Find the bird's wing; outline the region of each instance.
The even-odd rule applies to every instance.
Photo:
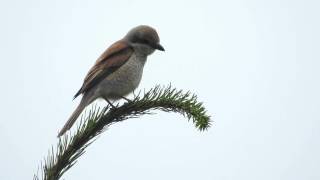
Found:
[[[75,98],[81,94],[86,92],[99,83],[105,78],[109,75],[115,71],[128,61],[133,52],[133,50],[131,46],[126,42],[122,40],[120,40],[111,45],[98,59],[94,65],[89,71],[85,78],[82,86],[79,91],[75,94],[74,98]]]

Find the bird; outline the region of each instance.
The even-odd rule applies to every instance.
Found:
[[[66,133],[70,129],[84,109],[90,104],[98,98],[101,98],[105,100],[114,108],[114,107],[110,101],[115,101],[121,99],[129,100],[124,97],[131,93],[135,89],[137,88],[141,80],[144,66],[148,56],[152,54],[155,50],[166,51],[160,43],[159,35],[155,29],[147,25],[140,25],[133,28],[121,39],[117,41],[104,51],[100,57],[96,61],[85,77],[82,86],[74,96],[74,99],[81,95],[82,95],[81,101],[58,134],[59,137]]]

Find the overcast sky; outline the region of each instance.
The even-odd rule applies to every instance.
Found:
[[[315,180],[320,179],[320,115],[319,111],[320,103],[320,53],[320,44],[319,1],[303,0],[277,0],[173,1],[152,1],[118,0],[113,2],[104,0],[77,0],[71,1],[53,0],[0,0],[0,58],[1,102],[0,135],[1,139],[0,158],[0,179],[7,180],[30,179],[51,146],[57,143],[56,135],[76,106],[80,99],[72,101],[72,97],[80,87],[87,72],[97,58],[110,44],[124,36],[131,28],[141,24],[146,24],[156,28],[166,52],[156,52],[149,57],[139,89],[148,89],[157,84],[166,85],[170,83],[175,87],[196,93],[206,107],[214,122],[212,127],[206,132],[198,132],[193,125],[180,115],[160,112],[155,115],[149,115],[114,125],[89,147],[87,152],[63,178],[80,180],[95,179],[122,180],[127,179],[146,179],[161,180],[165,179],[202,180]]]

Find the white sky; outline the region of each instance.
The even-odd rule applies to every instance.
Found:
[[[275,0],[258,1],[250,0],[202,1],[123,1],[83,0],[71,1],[15,0],[7,1],[1,0],[0,5],[0,59],[1,100],[0,137],[2,138],[0,152],[0,180],[30,179],[50,147],[57,143],[56,135],[80,100],[72,101],[72,97],[81,85],[83,78],[98,56],[113,42],[123,37],[133,27],[142,24],[151,25],[157,29],[166,52],[157,52],[149,57],[139,89],[150,88],[157,84],[166,85],[170,83],[177,88],[194,91],[205,105],[209,113],[213,116],[214,124],[207,132],[200,133],[180,115],[163,113],[131,120],[114,125],[89,147],[85,155],[79,161],[64,177],[68,179],[86,180],[91,179],[135,179],[232,180],[299,180],[304,179],[313,180],[320,179],[320,117],[319,54],[320,44],[319,1]]]

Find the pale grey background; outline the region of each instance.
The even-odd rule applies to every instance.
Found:
[[[114,125],[92,145],[74,168],[66,174],[65,179],[108,179],[113,180],[136,179],[231,180],[235,179],[246,180],[299,180],[304,179],[313,180],[320,179],[320,130],[320,97],[319,74],[320,46],[319,1],[270,0],[260,1],[247,0],[205,1],[132,1],[81,0],[73,1],[13,0],[7,1],[1,0],[0,5],[0,54],[1,102],[0,135],[1,139],[0,158],[0,180],[31,179],[38,166],[52,144],[57,144],[56,134],[80,100],[72,101],[72,97],[81,85],[83,78],[98,56],[113,42],[120,38],[131,28],[140,24],[147,24],[155,27],[159,33],[166,52],[157,52],[150,57],[146,65],[142,82],[139,89],[149,88],[157,84],[167,85],[171,82],[173,86],[195,92],[204,103],[214,120],[213,127],[206,132],[200,133],[180,115],[163,113],[128,121]]]

